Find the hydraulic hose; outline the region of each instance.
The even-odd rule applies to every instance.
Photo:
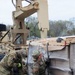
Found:
[[[12,1],[12,3],[15,8],[16,8],[16,5],[15,5],[13,0]]]
[[[26,1],[31,4],[32,3],[28,0],[24,0]]]

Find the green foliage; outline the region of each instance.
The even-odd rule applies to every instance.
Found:
[[[50,21],[49,26],[50,24],[50,29],[48,33],[49,35],[50,36],[55,37],[59,36],[63,36],[74,35],[75,34],[74,30],[75,32],[75,27],[73,23],[69,21],[63,21],[59,20],[61,21]]]
[[[29,32],[31,38],[31,36],[37,37],[40,37],[40,32],[38,26],[37,18],[33,17],[28,17],[26,20],[26,26],[30,28],[30,34]]]
[[[72,22],[68,21],[64,21],[58,20],[60,21],[49,21],[49,28],[50,30],[48,32],[48,36],[52,37],[65,36],[69,36],[67,35],[71,36],[69,35],[75,35],[75,26]],[[29,37],[33,37],[32,36],[40,38],[40,31],[38,26],[38,22],[37,18],[33,17],[28,17],[25,21],[25,25],[30,28],[30,30]],[[8,31],[10,29],[10,25],[8,25],[7,28]]]
[[[57,21],[49,21],[49,28],[50,30],[48,32],[48,36],[52,37],[65,36],[71,35],[75,35],[75,27],[73,23],[69,21],[64,21],[61,20]],[[40,31],[38,27],[38,25],[37,18],[33,17],[28,17],[26,21],[27,28],[28,26],[30,29],[30,36],[40,37]]]

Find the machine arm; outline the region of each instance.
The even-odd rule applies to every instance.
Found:
[[[41,38],[47,38],[47,32],[49,29],[48,15],[48,9],[47,0],[16,0],[16,5],[14,4],[13,0],[12,1],[13,5],[16,7],[16,11],[13,11],[13,21],[15,26],[16,26],[13,30],[13,35],[12,33],[13,40],[11,41],[15,41],[16,34],[21,34],[22,35],[23,33],[22,39],[23,37],[23,44],[25,44],[28,33],[28,29],[27,31],[25,24],[24,26],[25,22],[24,24],[24,19],[28,17],[36,12],[37,12],[38,19],[39,25],[38,23],[39,28],[41,31],[40,32],[41,34]],[[31,4],[27,5],[29,6],[22,7],[22,1],[25,1]]]

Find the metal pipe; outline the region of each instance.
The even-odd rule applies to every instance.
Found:
[[[47,43],[47,59],[46,63],[47,67],[47,75],[50,75],[50,62],[49,57],[49,53],[48,49],[49,43]]]

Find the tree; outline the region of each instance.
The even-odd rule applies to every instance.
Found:
[[[30,28],[30,34],[29,32],[30,36],[39,37],[40,37],[40,32],[38,27],[38,23],[37,18],[33,17],[28,17],[26,20],[26,26]]]
[[[48,33],[51,33],[48,35],[53,37],[56,36],[56,37],[59,36],[66,36],[75,34],[74,31],[75,27],[73,23],[69,21],[64,21],[58,20],[60,21],[50,21],[49,25],[50,23],[50,29]]]

